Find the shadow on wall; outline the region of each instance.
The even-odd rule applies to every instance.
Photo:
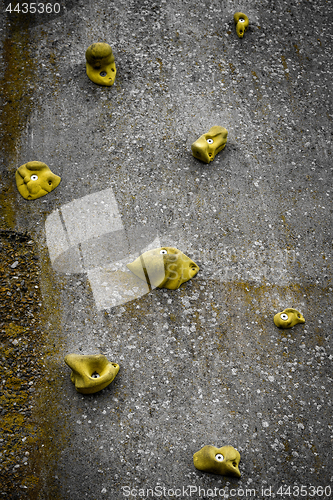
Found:
[[[57,272],[69,274],[74,273],[86,273],[90,282],[96,306],[98,310],[110,308],[133,300],[146,294],[153,288],[150,283],[135,276],[126,266],[146,251],[161,246],[156,229],[152,229],[145,226],[136,226],[125,230],[113,191],[109,188],[105,190],[88,195],[64,205],[50,214],[45,222],[46,239],[52,266]],[[161,254],[161,266],[163,266],[163,258]]]

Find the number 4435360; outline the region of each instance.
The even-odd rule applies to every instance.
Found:
[[[295,498],[299,496],[302,497],[306,496],[309,497],[327,497],[331,498],[331,492],[332,494],[331,486],[321,487],[323,486],[299,486],[293,485],[295,486],[280,486],[276,494],[284,497],[287,496],[291,496]]]
[[[60,4],[58,3],[53,4],[49,3],[43,4],[45,3],[22,3],[21,6],[18,2],[13,8],[11,2],[4,11],[8,12],[26,13],[32,13],[32,14],[36,13],[40,14],[45,13],[49,14],[54,13],[59,13],[61,8]]]

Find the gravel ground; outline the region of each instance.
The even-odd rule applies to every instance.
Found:
[[[332,342],[331,260],[332,244],[332,26],[328,21],[333,13],[332,3],[324,0],[180,1],[83,1],[60,2],[60,14],[5,14],[8,1],[1,1],[1,149],[4,155],[1,170],[1,339],[2,497],[9,499],[65,500],[140,498],[268,498],[330,498],[332,485]],[[97,203],[107,192],[114,201],[114,209],[129,240],[137,232],[147,235],[147,245],[157,238],[161,245],[179,248],[201,267],[197,275],[175,291],[158,289],[115,305],[100,302],[104,284],[93,276],[114,276],[110,265],[120,259],[95,236],[84,255],[84,228],[92,228]],[[103,354],[121,367],[112,385],[93,396],[76,394],[63,358],[67,353]],[[35,201],[25,201],[17,192],[14,174],[19,165],[34,160],[44,161],[63,180],[53,192]],[[240,480],[196,471],[191,456],[206,444],[235,446],[241,454]],[[85,74],[85,50],[92,42],[105,41],[112,46],[117,69],[116,83],[110,88],[94,85]],[[228,144],[208,166],[191,155],[191,144],[214,124],[228,129]],[[296,307],[307,321],[288,330],[277,329],[272,316],[288,307]],[[251,24],[243,39],[237,38],[232,17],[237,10],[247,13]],[[65,227],[70,248],[62,261],[53,258]]]

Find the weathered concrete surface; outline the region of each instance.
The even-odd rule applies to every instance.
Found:
[[[4,100],[2,149],[4,153],[2,235],[22,234],[22,247],[32,240],[38,256],[41,307],[33,311],[43,340],[30,353],[32,364],[40,360],[31,411],[21,422],[26,438],[8,459],[11,449],[4,451],[5,497],[48,499],[120,499],[133,489],[127,498],[143,498],[147,488],[166,487],[161,496],[157,488],[151,498],[188,498],[190,490],[174,491],[192,485],[191,498],[209,497],[266,498],[270,490],[279,498],[295,497],[310,498],[329,495],[332,478],[331,445],[331,344],[332,310],[331,235],[332,26],[328,23],[333,5],[323,0],[309,1],[134,2],[106,1],[68,3],[57,17],[2,18]],[[87,267],[74,272],[76,246],[66,261],[70,269],[53,268],[44,224],[58,215],[64,229],[63,206],[111,188],[126,236],[149,227],[152,240],[181,249],[201,267],[196,277],[175,291],[156,289],[128,302],[104,309],[98,305]],[[86,354],[102,353],[121,367],[112,385],[92,397],[76,394],[63,358],[69,352]],[[17,167],[30,160],[44,161],[63,181],[46,197],[28,203],[17,192],[13,175]],[[192,454],[206,444],[235,446],[241,454],[239,481],[200,472],[193,467]],[[117,77],[113,88],[96,87],[85,75],[85,49],[96,40],[111,44],[117,65]],[[229,131],[227,147],[207,166],[191,156],[191,144],[213,125],[221,125]],[[273,315],[287,307],[298,308],[307,322],[284,332],[274,327]],[[249,16],[251,26],[241,41],[234,32],[233,12],[241,10]],[[21,317],[6,317],[2,325],[4,347],[15,326],[28,327],[23,311]],[[15,277],[26,272],[26,261],[13,253]],[[12,356],[10,375],[14,373],[20,351],[3,350],[5,363]],[[4,382],[2,396],[8,409],[17,412]],[[105,261],[121,261],[121,255],[105,254]],[[6,429],[3,440],[10,443],[10,430]],[[14,289],[12,274],[7,277]]]

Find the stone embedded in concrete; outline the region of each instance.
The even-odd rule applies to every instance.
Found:
[[[238,451],[231,446],[224,446],[219,448],[209,445],[207,445],[193,455],[194,466],[199,470],[206,472],[228,476],[238,477],[242,476],[239,470],[240,455]]]

